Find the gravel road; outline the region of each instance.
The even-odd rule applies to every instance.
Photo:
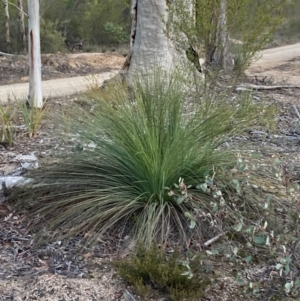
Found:
[[[277,67],[293,59],[300,57],[300,43],[290,45],[268,49],[262,51],[258,54],[258,58],[250,67],[247,71],[249,75],[257,74],[270,76],[270,72],[275,72],[272,69]],[[46,98],[70,95],[86,91],[88,82],[87,77],[83,76],[78,77],[65,78],[43,81],[42,84],[43,96]],[[28,93],[28,83],[21,83],[17,84],[6,85],[0,86],[0,103],[4,103],[9,99],[15,99],[13,98],[21,99],[26,97]],[[99,84],[115,75],[118,71],[112,71],[103,73],[97,75]],[[296,83],[300,85],[300,77],[297,69],[297,74],[290,74],[292,79],[292,83]]]
[[[78,76],[80,77],[64,78],[54,79],[50,80],[42,81],[42,90],[44,98],[55,97],[59,97],[68,95],[72,95],[77,93],[86,91],[89,79],[85,76]],[[17,83],[19,84],[4,85],[0,87],[0,103],[5,103],[9,99],[24,99],[28,96],[29,84],[27,83]],[[106,80],[114,76],[119,71],[110,71],[93,76],[93,83],[97,76],[97,81],[100,85]]]
[[[261,51],[258,55],[258,60],[254,62],[250,68],[250,69],[259,67],[264,68],[269,67],[267,68],[272,68],[277,66],[277,65],[290,60],[292,59],[300,56],[300,43],[295,44],[268,49]]]

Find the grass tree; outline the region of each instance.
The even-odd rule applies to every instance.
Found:
[[[222,167],[233,164],[234,156],[228,150],[219,147],[225,140],[239,132],[250,123],[257,120],[258,110],[246,101],[237,106],[229,103],[203,103],[186,97],[184,81],[177,75],[168,76],[162,71],[156,71],[146,79],[137,75],[130,89],[120,83],[112,84],[94,96],[95,101],[89,110],[76,111],[71,117],[69,127],[78,139],[79,146],[68,156],[64,156],[58,162],[29,173],[32,180],[31,185],[16,194],[22,204],[29,206],[31,214],[37,214],[43,221],[47,221],[46,227],[51,230],[60,230],[54,233],[59,236],[69,236],[90,231],[102,234],[110,230],[126,225],[125,229],[129,229],[136,239],[149,246],[153,240],[164,241],[176,234],[179,240],[186,238],[190,230],[190,220],[188,212],[192,212],[197,207],[210,207],[210,197],[201,190],[194,187],[205,182],[205,177]],[[185,192],[185,182],[188,188],[193,190],[193,197],[189,197]],[[194,232],[202,236],[202,227]],[[179,195],[174,192],[177,186],[180,190]]]

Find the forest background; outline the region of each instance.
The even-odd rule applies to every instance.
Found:
[[[68,51],[65,40],[67,40],[70,45],[83,42],[85,52],[102,52],[105,47],[110,47],[113,49],[119,46],[129,44],[129,39],[131,23],[130,14],[130,0],[92,0],[40,0],[41,28],[41,49],[43,53],[47,53],[64,52]],[[21,0],[12,0],[8,1],[8,6],[9,20],[8,19],[10,40],[8,44],[7,39],[7,33],[4,0],[0,0],[0,51],[18,54],[25,54],[27,50],[27,42],[22,39],[21,15],[18,8],[22,2],[24,12],[27,12],[27,1]],[[291,0],[284,10],[284,22],[277,30],[273,41],[269,46],[275,46],[289,44],[299,41],[300,37],[300,2],[297,0]],[[27,34],[27,16],[24,14],[25,38]],[[234,33],[230,33],[233,38],[238,38]]]

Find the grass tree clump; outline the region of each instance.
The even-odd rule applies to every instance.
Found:
[[[48,108],[46,107],[46,103],[45,101],[42,108],[30,107],[27,102],[18,102],[17,105],[21,114],[21,118],[22,118],[26,127],[29,137],[33,137],[37,135],[40,128],[41,127]]]
[[[11,104],[9,104],[5,106],[0,105],[0,144],[11,146],[13,144],[15,136],[14,121],[16,113],[15,110]]]
[[[61,236],[82,233],[88,230],[100,234],[121,225],[129,226],[135,239],[148,246],[153,240],[164,241],[172,235],[184,240],[191,229],[191,219],[189,213],[200,207],[210,207],[211,196],[201,189],[195,189],[198,184],[205,183],[206,175],[211,175],[217,170],[231,165],[235,156],[220,146],[230,137],[241,131],[258,117],[260,108],[255,109],[247,99],[241,103],[203,102],[187,96],[187,85],[176,75],[167,77],[161,72],[156,72],[153,76],[136,80],[130,88],[120,83],[109,85],[94,95],[93,104],[90,110],[82,110],[70,119],[70,129],[75,131],[81,146],[72,155],[63,157],[59,162],[39,169],[29,174],[33,181],[18,197],[24,203],[29,204],[31,213],[39,213],[39,217],[47,222],[48,229],[57,230]],[[181,196],[173,192],[174,182],[180,189]],[[201,234],[201,227],[192,226],[194,234]],[[184,183],[193,195],[185,195]]]

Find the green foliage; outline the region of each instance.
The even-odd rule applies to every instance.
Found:
[[[13,4],[17,5],[17,1],[15,0],[11,0],[13,1],[8,1],[8,7],[10,20],[9,21],[9,27],[10,31],[11,43],[9,52],[18,53],[23,53],[24,49],[23,50],[23,45],[21,41],[21,37],[19,25],[20,24],[18,15],[19,11],[18,10]],[[0,25],[1,23],[0,30],[0,48],[2,51],[5,50],[5,31],[4,20],[5,20],[4,16],[3,1],[0,1]],[[25,13],[27,10],[27,1],[23,0],[24,4],[23,2]],[[27,26],[27,19],[25,16],[25,27],[28,27]],[[27,32],[26,28],[25,28],[25,32]]]
[[[226,40],[228,55],[231,53],[238,55],[239,63],[235,66],[238,71],[242,71],[249,66],[256,53],[268,44],[274,32],[282,20],[282,8],[286,0],[275,1],[271,0],[254,1],[250,0],[226,0]],[[197,49],[201,56],[205,58],[208,63],[211,63],[215,53],[225,51],[225,47],[224,42],[220,36],[219,22],[221,10],[220,11],[221,0],[197,0],[193,18],[189,9],[184,0],[177,1],[176,5],[170,5],[169,8],[173,19],[167,25],[167,31],[174,40],[185,47],[191,45]],[[228,37],[239,41],[238,48],[235,41],[228,39]]]
[[[32,189],[27,188],[20,196],[23,203],[32,202],[32,194],[35,195],[31,210],[32,214],[40,213],[41,218],[48,220],[50,229],[64,227],[68,231],[60,231],[60,235],[71,235],[87,230],[96,230],[102,233],[122,223],[130,225],[136,239],[148,246],[155,238],[159,241],[167,239],[172,232],[179,233],[179,238],[184,239],[189,231],[189,221],[185,216],[185,212],[192,211],[195,206],[209,206],[210,199],[200,190],[194,190],[194,198],[188,198],[183,202],[179,202],[167,193],[166,187],[172,187],[182,176],[190,185],[196,185],[214,170],[232,163],[234,156],[228,151],[218,148],[224,141],[257,120],[261,108],[254,106],[246,99],[239,104],[218,102],[207,104],[190,99],[188,109],[185,95],[186,83],[178,76],[169,76],[157,71],[154,75],[138,79],[133,84],[133,89],[129,90],[118,82],[94,95],[94,102],[91,109],[73,113],[69,127],[76,133],[76,138],[80,146],[71,157],[65,158],[58,163],[32,172],[30,177],[34,179]],[[137,217],[136,223],[131,220],[133,216]],[[197,231],[202,231],[200,226]]]
[[[27,103],[23,101],[24,102],[18,102],[17,104],[19,109],[21,113],[21,117],[23,120],[27,129],[27,130],[29,137],[31,137],[37,135],[38,131],[40,128],[44,117],[47,110],[46,107],[45,102],[42,108],[30,107],[29,107]]]
[[[108,22],[104,24],[104,31],[106,35],[106,39],[107,43],[112,44],[121,44],[125,43],[128,39],[128,35],[121,26],[114,24],[110,22]]]
[[[152,287],[162,293],[167,294],[169,300],[175,301],[188,300],[198,300],[203,296],[206,286],[212,283],[210,279],[211,275],[202,273],[200,276],[201,262],[196,256],[189,262],[180,260],[180,254],[177,249],[173,254],[166,255],[164,251],[153,244],[148,250],[140,247],[137,251],[137,253],[124,260],[116,261],[115,264],[122,278],[126,280],[130,284],[134,285],[138,292],[146,296],[150,294]],[[189,278],[187,275],[187,271],[190,276]]]
[[[64,39],[62,35],[57,29],[58,25],[57,21],[55,22],[54,22],[50,20],[45,20],[41,18],[40,21],[40,25],[41,47],[41,51],[44,53],[55,53],[55,52],[64,50],[65,46],[64,41]]]
[[[299,222],[299,217],[296,211],[298,195],[289,192],[294,192],[289,185],[295,186],[291,183],[285,188],[283,183],[285,183],[283,167],[281,162],[278,158],[266,164],[261,155],[256,153],[245,159],[239,158],[235,166],[228,169],[223,169],[206,178],[205,182],[196,187],[212,195],[211,209],[205,208],[197,208],[186,215],[192,221],[199,223],[201,219],[208,219],[211,227],[216,228],[222,233],[226,233],[227,241],[214,245],[211,249],[206,251],[212,262],[219,262],[221,256],[224,263],[230,263],[233,267],[232,271],[244,293],[271,300],[276,297],[283,298],[287,294],[294,297],[299,295],[299,275],[297,271],[299,264],[291,254],[298,254],[299,250],[294,251]],[[254,276],[249,276],[248,271],[260,269],[263,265],[262,273]],[[249,281],[240,279],[246,274]],[[288,191],[287,196],[284,191]]]
[[[88,44],[99,45],[117,43],[129,42],[130,22],[130,18],[128,5],[123,1],[116,0],[100,1],[89,0],[79,1],[67,1],[53,0],[41,2],[41,15],[44,20],[56,23],[57,25],[56,29],[66,38],[70,39],[74,38],[83,39]]]
[[[13,143],[14,139],[15,136],[14,121],[15,114],[16,112],[14,108],[11,104],[7,104],[6,106],[2,105],[0,107],[0,143],[8,144],[10,147]]]
[[[294,41],[298,41],[300,36],[300,23],[299,19],[300,9],[300,2],[296,0],[292,0],[292,1],[286,3],[285,7],[284,8],[284,18],[283,22],[276,32],[276,34],[277,38],[282,40],[285,42]]]

